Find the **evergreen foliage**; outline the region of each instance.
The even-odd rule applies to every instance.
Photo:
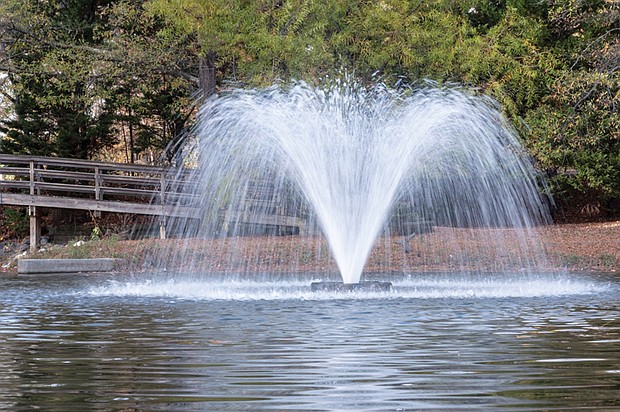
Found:
[[[190,124],[196,96],[210,94],[214,83],[220,91],[230,86],[263,86],[292,78],[312,81],[345,69],[365,81],[408,82],[430,79],[441,84],[460,83],[496,99],[516,126],[538,166],[548,174],[556,194],[578,192],[610,206],[620,199],[620,120],[619,116],[620,4],[604,0],[439,0],[433,1],[385,0],[234,0],[66,0],[62,1],[6,0],[0,6],[0,74],[0,91],[4,96],[4,118],[0,119],[0,151],[7,152],[94,158],[107,148],[124,141],[128,160],[145,151],[160,152]]]
[[[132,161],[142,150],[154,148],[160,152],[175,138],[188,120],[186,110],[189,104],[192,77],[167,73],[176,70],[175,64],[165,64],[183,56],[177,45],[160,41],[158,32],[164,27],[141,10],[140,3],[124,1],[75,0],[61,2],[8,0],[0,9],[1,21],[0,41],[2,48],[0,67],[11,87],[5,94],[12,103],[13,115],[0,120],[0,132],[4,132],[0,147],[1,152],[81,158],[97,158],[103,151],[117,145],[128,133],[126,161]]]
[[[102,148],[114,143],[115,138],[111,129],[115,108],[101,98],[101,92],[111,86],[110,79],[98,76],[94,69],[95,56],[88,48],[97,43],[94,35],[97,7],[102,3],[94,0],[77,0],[69,2],[10,2],[4,7],[13,5],[14,11],[22,13],[23,18],[10,21],[5,29],[9,35],[3,43],[9,65],[8,76],[14,87],[14,118],[2,123],[8,137],[0,141],[0,151],[36,154],[48,154],[66,157],[88,158]]]

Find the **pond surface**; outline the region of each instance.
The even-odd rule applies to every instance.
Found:
[[[507,276],[419,275],[394,279],[394,293],[311,293],[309,277],[263,277],[254,281],[209,276],[169,279],[152,275],[129,276],[87,275],[29,277],[0,280],[0,410],[96,411],[123,410],[383,410],[539,410],[620,410],[620,276],[568,274],[531,277]]]

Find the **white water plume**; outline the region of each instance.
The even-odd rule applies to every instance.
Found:
[[[369,255],[378,237],[396,213],[404,208],[409,216],[404,220],[417,220],[448,227],[506,227],[527,230],[548,219],[547,208],[540,196],[535,173],[511,127],[490,101],[461,90],[428,88],[393,90],[383,86],[367,87],[351,81],[337,81],[325,87],[312,87],[304,83],[295,83],[288,87],[274,87],[264,90],[236,90],[210,100],[201,110],[199,116],[198,172],[194,179],[204,215],[198,234],[204,236],[231,232],[231,226],[239,227],[253,215],[254,222],[285,204],[309,221],[315,218],[327,242],[345,283],[358,283]],[[267,182],[273,188],[268,200],[251,208],[244,207],[242,202],[252,196],[256,182]],[[520,248],[529,248],[529,234],[520,238]],[[529,252],[522,253],[523,266],[528,266]],[[490,239],[490,248],[501,248],[500,242]]]
[[[311,279],[294,277],[284,280],[207,278],[185,280],[185,279],[116,281],[104,285],[92,287],[85,293],[92,296],[113,296],[158,297],[178,299],[243,301],[250,300],[300,300],[369,299],[462,299],[533,298],[596,294],[609,290],[609,286],[599,282],[573,277],[542,274],[526,279],[517,277],[507,278],[497,274],[491,274],[486,279],[475,276],[426,276],[395,280],[393,291],[387,292],[362,290],[358,291],[328,291],[312,292],[309,286]]]

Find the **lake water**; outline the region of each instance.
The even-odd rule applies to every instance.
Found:
[[[528,276],[487,275],[476,276],[428,274],[394,278],[394,293],[346,293],[318,294],[310,292],[311,276],[264,276],[254,280],[205,276],[167,278],[159,275],[85,275],[0,278],[0,409],[65,411],[154,410],[170,411],[205,410],[499,410],[516,411],[555,410],[620,410],[620,277],[612,274],[576,274]]]

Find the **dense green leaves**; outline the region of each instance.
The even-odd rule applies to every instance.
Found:
[[[525,140],[542,167],[548,170],[558,193],[571,189],[586,193],[608,205],[620,198],[620,113],[620,8],[612,3],[596,1],[588,2],[568,1],[554,3],[550,9],[548,22],[550,50],[563,65],[557,68],[548,82],[549,91],[541,96],[525,117],[532,129]]]
[[[9,2],[3,6],[8,13],[3,22],[4,62],[7,66],[7,76],[13,86],[14,118],[1,122],[8,136],[0,142],[0,148],[4,151],[78,157],[88,157],[114,141],[110,128],[113,109],[102,100],[100,92],[111,84],[92,70],[94,58],[89,46],[96,43],[93,38],[96,6],[93,1],[73,1],[66,4],[55,2]]]
[[[161,41],[158,35],[161,25],[141,10],[140,3],[88,0],[56,1],[24,1],[12,0],[0,6],[3,15],[0,41],[3,45],[0,63],[9,85],[5,97],[12,101],[13,113],[0,120],[0,129],[5,135],[0,141],[0,150],[6,152],[84,158],[96,158],[126,140],[127,160],[131,160],[142,150],[154,148],[160,152],[167,142],[179,134],[179,119],[187,121],[186,113],[190,92],[188,76],[175,64],[165,64],[186,55],[178,44]],[[148,140],[140,139],[144,129],[148,129]],[[162,104],[161,98],[174,100]],[[132,137],[123,139],[127,132]],[[178,72],[171,76],[167,71]]]
[[[619,128],[620,10],[618,3],[602,0],[473,0],[410,1],[406,0],[235,0],[79,0],[62,1],[7,0],[0,5],[0,77],[4,115],[0,120],[0,150],[6,151],[86,157],[100,156],[106,150],[124,148],[127,161],[142,153],[159,153],[190,124],[196,97],[231,86],[263,86],[291,78],[311,81],[345,70],[364,81],[407,82],[429,79],[442,84],[464,84],[496,99],[518,129],[539,167],[547,172],[557,193],[570,189],[607,201],[620,198],[620,132]]]

